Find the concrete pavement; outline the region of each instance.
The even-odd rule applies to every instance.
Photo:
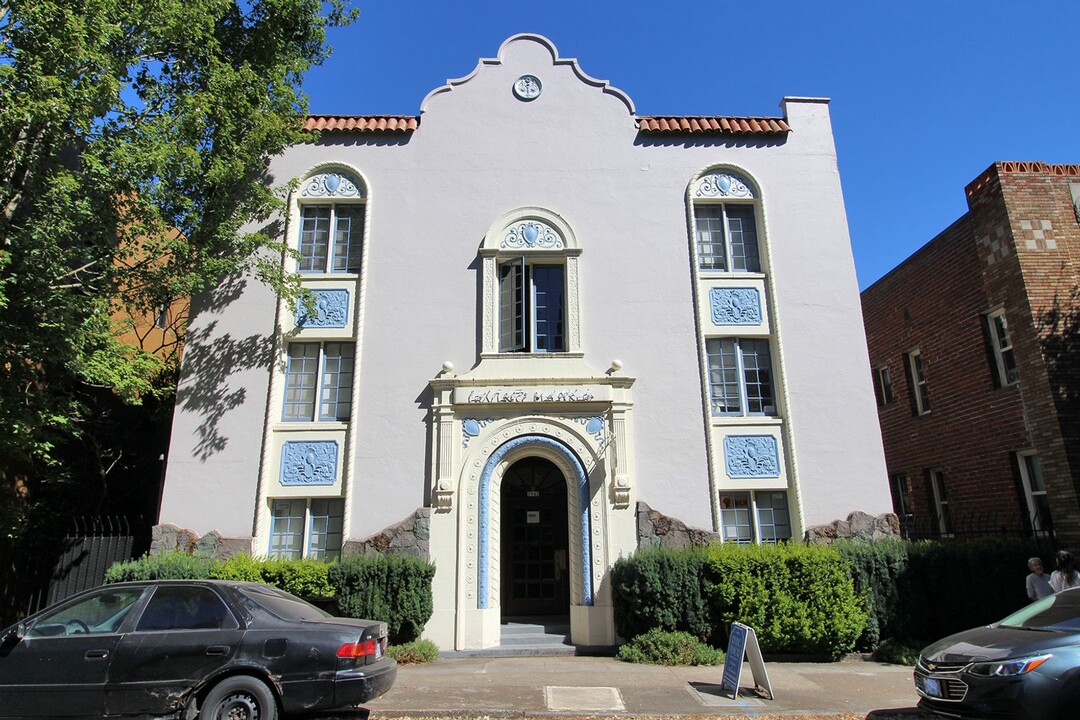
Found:
[[[739,698],[720,690],[723,667],[671,667],[629,664],[610,657],[565,657],[443,658],[432,664],[400,667],[395,686],[384,696],[366,704],[372,717],[440,715],[455,716],[469,715],[686,716],[693,715],[740,716],[855,713],[873,718],[924,717],[913,708],[918,699],[913,686],[911,668],[860,660],[833,663],[766,663],[766,670],[775,698],[771,699],[756,691],[750,664],[744,664]]]

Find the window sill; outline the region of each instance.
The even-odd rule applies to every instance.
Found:
[[[349,422],[333,421],[286,421],[280,420],[272,424],[272,430],[276,432],[296,432],[319,431],[343,431],[347,430],[349,426]]]
[[[783,421],[781,417],[776,415],[751,415],[747,416],[725,415],[710,415],[711,423],[715,426],[759,426],[763,425],[774,426],[781,426]]]
[[[360,273],[332,272],[310,272],[296,271],[296,275],[298,275],[302,282],[311,281],[344,280],[356,280],[360,278]]]
[[[536,359],[564,359],[569,358],[584,359],[585,352],[495,352],[493,353],[481,353],[481,359],[519,359],[523,358]]]

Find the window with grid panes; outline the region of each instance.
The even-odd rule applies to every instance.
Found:
[[[713,415],[776,415],[774,394],[772,365],[768,340],[741,338],[713,338],[706,340],[706,352],[708,361],[711,407]]]
[[[344,501],[340,499],[284,499],[272,501],[271,510],[271,531],[269,556],[284,559],[298,559],[305,557],[323,560],[340,559],[343,533],[343,515]]]
[[[364,204],[335,204],[331,205],[304,205],[301,210],[301,228],[299,250],[298,273],[360,273],[364,230]]]
[[[735,542],[739,544],[750,544],[754,542],[754,537],[749,492],[727,492],[720,495],[720,517],[723,539],[727,542]]]
[[[353,378],[355,343],[350,342],[303,343],[290,343],[288,347],[283,418],[288,421],[348,421],[350,416]]]
[[[499,269],[499,352],[564,352],[566,348],[565,331],[565,279],[564,266],[560,264],[530,264],[523,257],[500,263]]]
[[[788,507],[787,494],[783,492],[777,492],[755,491],[754,496],[754,501],[756,508],[761,543],[772,544],[791,539],[791,527]]]
[[[700,203],[694,205],[695,229],[697,244],[699,269],[707,271],[746,272],[760,272],[760,265],[755,213],[755,206],[746,204],[708,204]]]

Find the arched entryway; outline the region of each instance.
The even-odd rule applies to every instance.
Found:
[[[569,614],[570,590],[567,496],[567,483],[562,471],[551,461],[542,457],[531,456],[515,461],[505,472],[501,487],[501,584],[502,612],[504,616],[560,616]]]

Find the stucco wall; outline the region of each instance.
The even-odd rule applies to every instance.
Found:
[[[634,383],[636,498],[694,527],[712,528],[703,406],[687,232],[687,185],[696,174],[719,163],[739,168],[761,186],[779,335],[792,427],[791,438],[806,524],[828,522],[856,509],[876,514],[890,509],[856,283],[826,103],[791,101],[784,105],[792,131],[785,140],[653,138],[638,135],[633,109],[622,94],[581,76],[572,64],[555,62],[544,41],[522,36],[503,45],[497,62],[483,62],[472,77],[426,98],[419,129],[410,136],[327,136],[320,144],[294,147],[272,163],[273,179],[282,183],[328,161],[358,168],[368,186],[370,218],[361,358],[352,537],[364,537],[410,514],[427,500],[427,383],[448,359],[462,372],[478,362],[480,329],[478,248],[493,219],[518,206],[541,206],[563,216],[581,241],[581,300],[585,361],[600,373],[617,357]],[[215,529],[228,536],[250,534],[267,393],[269,358],[236,368],[215,357],[226,407],[212,405],[198,361],[202,334],[269,344],[277,304],[266,290],[250,280],[238,298],[219,311],[196,313],[176,417],[161,519],[202,532]],[[510,91],[515,79],[528,72],[543,79],[543,94],[532,102],[520,102]],[[207,446],[199,429],[210,425],[223,442]]]

